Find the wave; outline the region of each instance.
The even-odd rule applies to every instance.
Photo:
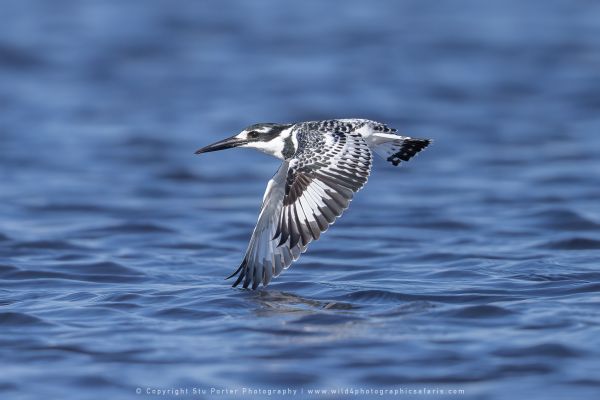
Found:
[[[92,236],[94,237],[115,234],[119,235],[122,234],[143,234],[166,233],[173,233],[176,231],[164,226],[152,223],[147,223],[127,222],[118,224],[94,228],[89,228],[82,231],[85,236]]]
[[[561,231],[568,230],[593,230],[600,229],[600,223],[596,222],[589,218],[585,217],[574,211],[569,209],[550,209],[530,214],[528,217],[536,220],[536,224],[541,227],[551,229],[556,229]]]
[[[504,307],[486,304],[481,305],[469,306],[457,308],[442,312],[441,314],[451,317],[462,318],[495,318],[508,316],[516,313]]]
[[[65,264],[59,267],[56,267],[51,270],[25,269],[8,266],[4,270],[0,269],[1,279],[16,281],[37,281],[50,279],[54,280],[75,281],[82,281],[104,283],[116,283],[140,281],[144,279],[145,274],[133,268],[114,262],[96,262],[92,263],[87,263]]]
[[[4,327],[23,327],[44,326],[48,326],[53,325],[41,318],[28,314],[21,312],[0,312],[0,325]]]
[[[600,240],[596,239],[581,237],[573,237],[559,240],[548,241],[541,244],[536,247],[547,249],[560,250],[600,250]]]

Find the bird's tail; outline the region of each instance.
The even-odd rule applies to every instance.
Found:
[[[428,146],[433,140],[407,137],[401,137],[401,136],[396,139],[390,140],[375,146],[374,150],[379,156],[392,163],[395,167],[402,161],[408,161],[419,152]]]

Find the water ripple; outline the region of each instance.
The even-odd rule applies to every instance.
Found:
[[[183,2],[78,2],[58,0],[47,2],[4,1],[0,15],[0,284],[0,390],[2,399],[62,399],[133,398],[136,388],[220,387],[343,388],[464,388],[466,398],[596,399],[598,390],[600,255],[600,139],[598,59],[600,52],[600,7],[595,2],[535,1],[470,2],[463,8],[449,2],[405,1],[287,2],[285,8],[273,1]],[[242,149],[194,156],[195,149],[233,134],[253,122],[310,120],[357,116],[385,121],[404,134],[434,138],[434,145],[397,169],[377,158],[368,183],[337,223],[293,265],[263,290],[232,289],[224,278],[239,265],[259,210],[265,186],[280,161]]]

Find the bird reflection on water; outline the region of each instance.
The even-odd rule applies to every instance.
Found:
[[[261,290],[248,296],[249,300],[253,301],[260,308],[256,310],[259,314],[294,313],[323,313],[329,310],[351,311],[359,308],[349,303],[333,301],[313,299],[304,297],[293,293],[274,290]]]

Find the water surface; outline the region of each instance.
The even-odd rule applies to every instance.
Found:
[[[0,22],[0,386],[1,398],[119,399],[167,396],[149,395],[147,389],[192,388],[267,388],[316,389],[461,389],[466,394],[448,397],[483,399],[595,398],[600,390],[600,268],[600,7],[592,1],[489,2],[385,1],[303,2],[280,4],[274,1],[4,2]],[[336,117],[363,117],[387,122],[405,134],[436,139],[431,147],[398,169],[378,159],[368,184],[341,219],[303,258],[263,291],[233,290],[224,279],[240,262],[255,221],[266,182],[277,169],[279,161],[245,149],[194,157],[194,150],[254,123],[313,120]]]

